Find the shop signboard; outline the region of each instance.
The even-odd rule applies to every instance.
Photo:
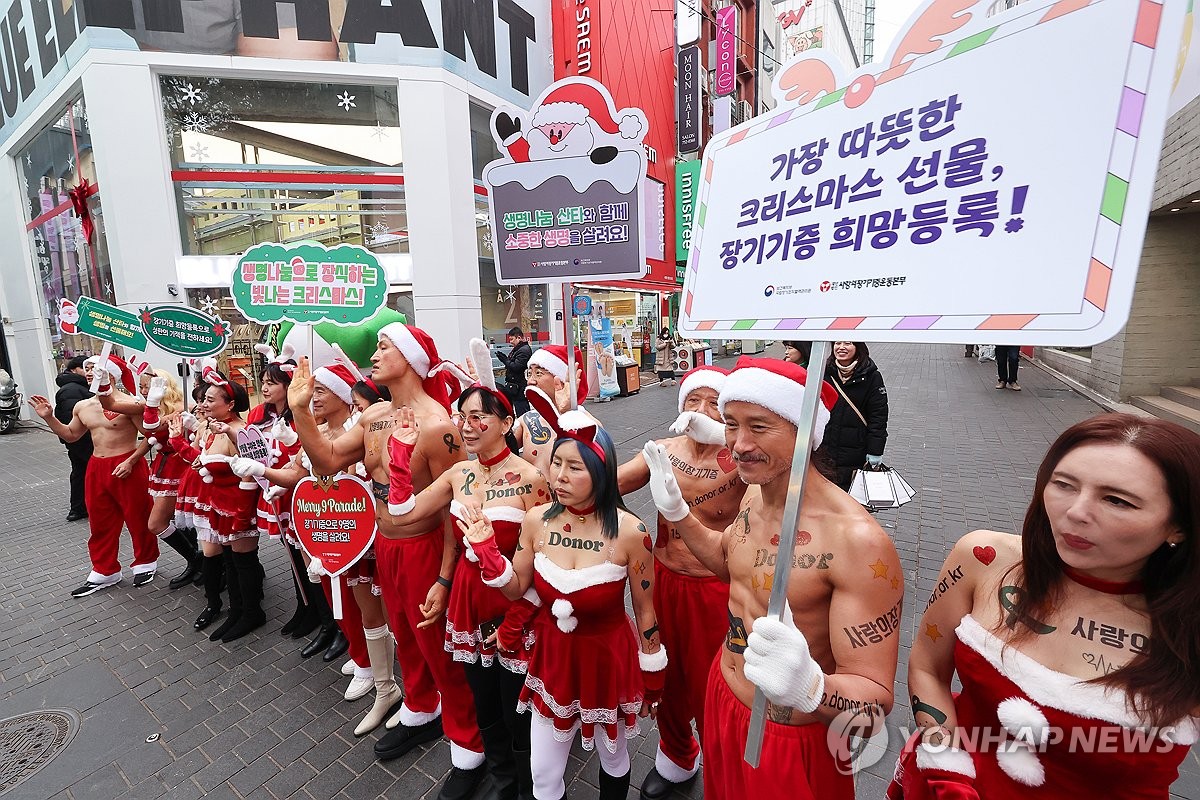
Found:
[[[591,297],[586,295],[579,295],[573,298],[573,313],[577,316],[584,317],[592,315],[593,306]]]
[[[232,276],[231,291],[235,305],[246,318],[264,324],[289,321],[314,324],[326,322],[341,326],[356,325],[372,317],[385,304],[387,291],[386,276],[375,255],[361,246],[344,244],[329,248],[317,242],[302,242],[293,244],[263,243],[253,246],[240,258]]]
[[[828,50],[812,50],[779,70],[774,91],[779,107],[715,137],[705,150],[680,323],[685,334],[716,338],[749,338],[755,330],[795,330],[795,338],[834,340],[849,335],[875,341],[960,342],[1086,346],[1115,336],[1128,316],[1150,205],[1187,0],[1145,3],[1105,0],[1073,5],[1033,0],[991,17],[982,0],[949,21],[927,1],[885,59],[846,75]]]
[[[75,332],[93,337],[109,343],[122,346],[131,350],[141,352],[146,349],[148,342],[141,325],[140,318],[134,313],[89,297],[83,296],[75,303],[79,318],[75,324]]]
[[[701,160],[694,160],[677,162],[675,167],[676,193],[675,199],[676,221],[676,261],[686,261],[689,253],[692,227],[695,212]]]
[[[170,304],[141,308],[138,315],[142,329],[148,340],[160,349],[170,354],[188,358],[195,358],[215,355],[223,351],[228,344],[231,330],[229,324],[216,317],[184,305]]]
[[[699,46],[691,45],[679,49],[677,56],[677,145],[680,153],[691,153],[699,151],[701,134],[701,115],[702,109],[700,76],[701,68]]]
[[[702,20],[698,0],[675,0],[676,36],[676,44],[681,47],[695,43],[700,39]]]
[[[726,96],[732,94],[736,88],[736,43],[737,5],[730,5],[716,10],[716,54],[717,60],[714,81],[714,91],[717,96]]]
[[[482,179],[488,189],[489,215],[495,243],[497,281],[501,284],[522,284],[641,277],[646,273],[645,243],[642,231],[646,154],[641,142],[647,130],[646,116],[639,108],[616,109],[609,91],[600,83],[589,78],[573,77],[552,84],[528,113],[509,107],[497,108],[492,117],[492,133],[505,156],[485,166]]]

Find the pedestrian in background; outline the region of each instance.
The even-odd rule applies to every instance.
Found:
[[[811,342],[793,341],[783,341],[784,349],[783,360],[807,368],[811,351]]]
[[[76,403],[93,397],[84,374],[85,356],[75,356],[68,361],[62,373],[56,379],[58,389],[55,398],[54,418],[65,425],[70,424]],[[87,518],[88,514],[84,498],[84,479],[88,462],[94,452],[90,431],[77,440],[70,443],[60,439],[65,445],[71,465],[70,482],[70,509],[65,521],[71,522]]]
[[[655,368],[660,381],[660,386],[672,386],[676,384],[674,366],[673,352],[675,344],[668,327],[662,327],[656,343],[656,351]]]
[[[886,388],[881,374],[863,342],[834,342],[832,354],[826,365],[825,376],[839,393],[824,434],[824,448],[835,464],[838,484],[843,490],[849,490],[855,471],[867,465],[874,467],[881,464],[887,436],[888,405]]]
[[[527,383],[526,372],[529,361],[533,354],[532,347],[526,340],[524,332],[518,325],[508,331],[506,339],[512,348],[507,356],[499,352],[495,353],[505,368],[505,381],[502,391],[509,400],[518,419],[530,408],[524,394]]]
[[[997,364],[998,378],[996,389],[1008,388],[1018,392],[1022,390],[1017,380],[1017,374],[1020,357],[1020,346],[1014,345],[995,345],[995,359]]]

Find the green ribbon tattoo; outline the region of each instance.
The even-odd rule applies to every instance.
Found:
[[[1015,586],[1002,586],[997,594],[1002,607],[1009,612],[1005,625],[1011,630],[1015,629],[1017,623],[1023,624],[1039,635],[1045,635],[1055,631],[1057,627],[1044,624],[1026,613],[1017,611],[1013,598],[1019,601],[1024,594],[1023,590]]]

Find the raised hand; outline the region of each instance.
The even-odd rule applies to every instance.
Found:
[[[47,420],[53,417],[53,406],[46,397],[38,395],[32,395],[28,402],[36,414],[42,419]]]
[[[690,512],[687,504],[684,500],[667,453],[663,446],[652,441],[646,443],[643,449],[643,456],[650,470],[650,485],[654,502],[664,518],[671,522],[677,522],[687,517]]]
[[[158,408],[165,394],[167,384],[167,380],[162,377],[156,376],[151,379],[149,388],[146,399],[146,406],[152,408]]]
[[[398,443],[409,446],[415,446],[419,436],[419,424],[411,407],[404,406],[392,413],[396,423],[391,435]]]
[[[486,542],[495,535],[489,519],[483,515],[478,506],[466,506],[464,512],[467,520],[456,519],[456,524],[472,545]]]
[[[294,413],[310,413],[309,407],[313,394],[315,384],[309,359],[306,355],[300,359],[299,363],[292,374],[292,379],[287,390],[288,404]]]

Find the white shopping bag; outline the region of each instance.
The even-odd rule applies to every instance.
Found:
[[[896,470],[884,467],[878,470],[856,470],[849,493],[852,497],[870,510],[875,510],[899,507],[910,501],[917,493]]]

